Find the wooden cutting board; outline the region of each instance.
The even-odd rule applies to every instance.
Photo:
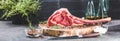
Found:
[[[84,37],[88,37],[99,36],[99,33],[95,33],[93,29],[97,26],[99,25],[94,26],[90,26],[83,28],[75,28],[77,27],[70,29],[56,29],[46,28],[48,27],[44,24],[39,24],[39,26],[42,30],[43,28],[43,35],[51,36],[60,37],[64,37],[75,36]]]

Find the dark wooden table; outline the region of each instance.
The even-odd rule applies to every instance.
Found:
[[[105,35],[97,36],[99,37],[85,38],[71,37],[51,37],[45,36],[45,38],[30,38],[26,37],[25,33],[25,29],[28,29],[28,26],[19,25],[15,25],[11,24],[11,21],[0,21],[0,41],[120,41],[120,20],[111,20],[113,21],[107,24],[108,26],[109,24],[109,30]]]

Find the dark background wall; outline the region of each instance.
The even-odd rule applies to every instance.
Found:
[[[120,19],[120,0],[110,0],[110,8],[108,13],[109,15],[110,16],[114,19]]]
[[[47,20],[50,15],[56,10],[60,8],[68,8],[70,12],[74,15],[78,17],[84,17],[85,13],[85,12],[87,5],[88,0],[40,0],[42,1],[42,5],[41,3],[42,7],[42,9],[40,10],[38,14],[39,14],[39,19],[42,20]],[[109,5],[110,3],[109,8],[110,6],[108,14],[111,18],[112,16],[112,19],[120,19],[120,13],[119,15],[120,11],[120,0],[110,0],[109,3],[110,1]],[[97,8],[98,4],[98,0],[94,0],[95,7]],[[0,16],[1,15],[4,13],[0,12]],[[59,5],[58,6],[58,4],[59,4]],[[36,17],[36,19],[37,19],[37,18]]]
[[[43,1],[42,6],[42,8],[39,14],[40,14],[40,18],[41,20],[45,20],[56,10],[60,8],[68,8],[70,12],[74,15],[78,17],[83,17],[85,13],[86,8],[88,0],[42,0]],[[110,0],[109,3],[110,1],[109,5],[110,3],[109,7],[109,11],[108,14],[111,18],[112,16],[112,19],[120,19],[120,13],[119,15],[120,11],[120,0]],[[95,7],[97,8],[98,4],[98,0],[94,0]],[[59,7],[58,2],[59,1],[60,5]]]

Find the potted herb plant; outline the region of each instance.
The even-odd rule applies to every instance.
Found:
[[[28,30],[27,34],[30,35],[35,35],[39,33],[39,31],[34,29],[32,26],[31,17],[30,18],[31,14],[33,14],[39,10],[41,6],[41,2],[40,4],[39,0],[0,0],[0,10],[1,8],[4,12],[4,14],[0,17],[6,19],[10,17],[16,16],[16,15],[21,17],[25,19],[26,20],[28,24],[30,29]],[[22,20],[21,18],[20,20]],[[19,21],[18,19],[17,21]]]

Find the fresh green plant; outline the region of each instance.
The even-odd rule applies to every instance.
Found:
[[[0,18],[2,18],[6,19],[15,15],[20,15],[18,14],[23,15],[20,17],[25,17],[27,21],[29,24],[30,29],[34,29],[32,27],[31,19],[30,21],[30,16],[28,16],[32,13],[34,13],[40,9],[41,5],[40,6],[41,2],[40,4],[39,0],[0,0],[0,10],[1,8],[4,12],[3,16]]]

